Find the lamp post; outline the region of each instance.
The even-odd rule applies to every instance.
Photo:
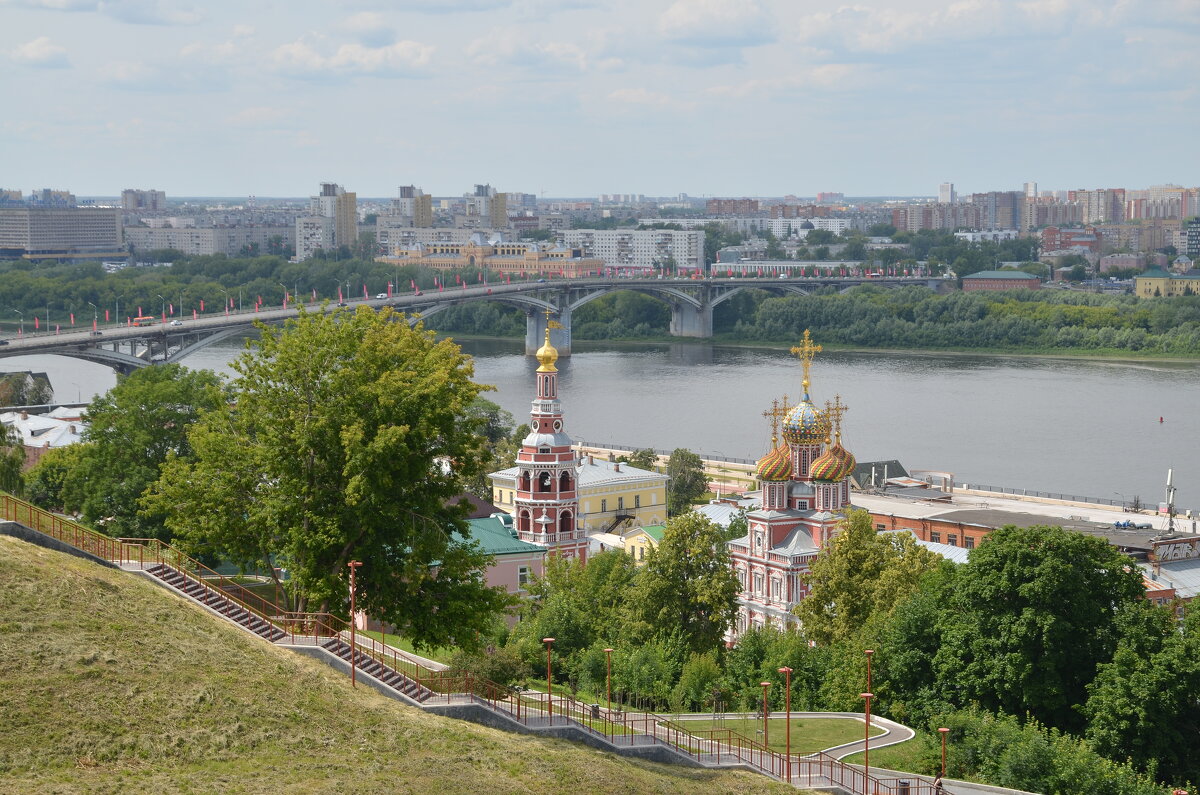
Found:
[[[547,660],[547,716],[552,724],[552,670],[551,647],[556,638],[550,637],[546,637],[541,640],[546,644]]]
[[[162,303],[161,308],[161,317],[163,322],[166,323],[166,299],[162,295],[156,294],[156,297],[160,298]]]
[[[23,336],[23,314],[22,310],[16,309],[11,310],[15,312],[20,316],[19,336]]]
[[[116,297],[115,302],[114,319],[114,323],[119,326],[119,304],[120,300],[124,297],[124,293]]]
[[[790,737],[790,677],[793,669],[785,666],[778,669],[778,672],[785,674],[785,733],[786,737],[785,746],[786,781],[790,784],[791,778]]]
[[[351,640],[350,659],[352,672],[352,687],[356,687],[356,576],[356,570],[362,565],[362,561],[352,560],[346,563],[350,570],[350,618]]]
[[[872,692],[872,670],[871,668],[872,656],[875,650],[871,649],[865,649],[864,651],[867,661],[866,692]]]
[[[92,302],[88,301],[87,304],[92,307],[94,311],[93,326],[93,331],[97,331],[98,321],[98,309],[96,305]]]
[[[867,782],[869,778],[869,742],[871,722],[871,700],[875,694],[869,692],[865,692],[859,695],[865,700],[865,711],[864,748],[864,792],[867,792]]]
[[[606,654],[606,693],[607,709],[611,714],[611,655],[614,650],[613,648],[605,648],[604,650]]]
[[[764,747],[769,746],[769,719],[768,696],[768,690],[772,683],[767,681],[759,682],[763,690],[763,721]]]
[[[221,291],[224,296],[224,314],[229,317],[229,311],[231,299],[229,294],[227,290],[222,289]]]
[[[286,309],[288,301],[288,290],[287,286],[283,283],[278,283],[283,289],[283,297],[282,308]]]
[[[941,774],[940,778],[944,779],[946,775],[946,751],[947,735],[950,729],[946,727],[942,727],[937,729],[937,730],[941,736]]]

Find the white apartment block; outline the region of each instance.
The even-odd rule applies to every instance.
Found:
[[[753,235],[767,231],[780,238],[787,237],[804,237],[810,229],[818,229],[832,232],[839,235],[852,227],[852,220],[847,218],[777,218],[755,217],[728,217],[723,216],[679,219],[638,218],[639,224],[648,225],[667,222],[681,226],[686,230],[699,229],[708,224],[717,223],[732,231]]]
[[[245,248],[257,247],[258,252],[265,254],[272,239],[278,237],[284,248],[293,246],[295,240],[296,226],[212,227],[207,228],[147,226],[143,227],[125,227],[125,242],[136,251],[172,249],[191,255],[205,255],[224,254],[237,257]]]
[[[585,257],[601,258],[607,267],[618,269],[652,269],[656,266],[667,267],[672,261],[675,267],[688,270],[701,270],[704,266],[704,243],[705,235],[703,231],[611,229],[607,230],[571,229],[559,232],[559,242],[570,248],[581,248]]]

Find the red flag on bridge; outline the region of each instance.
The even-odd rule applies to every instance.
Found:
[[[169,314],[173,316],[174,314],[174,310],[173,303],[169,303],[171,304],[168,304],[169,308]]]
[[[110,322],[109,310],[108,312],[107,308],[105,311],[106,323]]]
[[[73,311],[70,315],[70,322],[71,326],[75,326],[75,317]]]
[[[200,304],[199,309],[200,313],[205,311],[205,307],[204,300],[200,298]]]
[[[198,317],[198,313],[196,309],[194,307],[193,312],[193,318],[195,321]]]
[[[57,336],[60,332],[60,325],[58,324],[56,324],[55,332]]]
[[[95,316],[94,315],[93,324],[93,331],[94,333],[97,329],[97,321]]]
[[[367,299],[368,297],[367,285],[364,282],[363,287],[363,291],[364,299]]]
[[[34,315],[35,327],[36,331],[39,327],[39,320],[37,315]]]

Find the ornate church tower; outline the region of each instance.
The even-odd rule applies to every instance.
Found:
[[[833,442],[825,453],[812,462],[810,472],[814,487],[817,510],[832,513],[840,510],[849,504],[849,476],[857,463],[855,457],[841,445],[841,420],[848,407],[841,403],[839,394],[831,404],[827,402],[825,416],[829,418],[832,424],[834,433]]]
[[[792,348],[791,352],[800,359],[803,370],[803,393],[801,401],[788,412],[783,423],[783,436],[790,446],[791,472],[792,480],[810,481],[810,468],[814,460],[821,454],[822,444],[829,435],[829,421],[812,402],[809,393],[809,373],[813,358],[822,350],[821,346],[812,344],[810,333],[806,328],[800,345]]]
[[[571,446],[572,441],[564,432],[563,416],[557,393],[557,350],[550,344],[550,329],[559,325],[548,321],[544,343],[535,355],[540,364],[536,372],[537,390],[532,405],[529,435],[524,439],[518,455],[514,510],[519,540],[547,547],[551,553],[585,560],[589,541],[578,525],[578,460]]]

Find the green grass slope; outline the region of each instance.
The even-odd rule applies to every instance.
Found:
[[[262,642],[144,580],[0,535],[0,792],[72,793],[181,792],[265,793],[370,792],[451,794],[480,792],[747,793],[789,791],[765,778],[746,772],[714,772],[628,760],[563,741],[516,735],[427,714],[365,688],[351,689],[349,679],[320,663]]]

